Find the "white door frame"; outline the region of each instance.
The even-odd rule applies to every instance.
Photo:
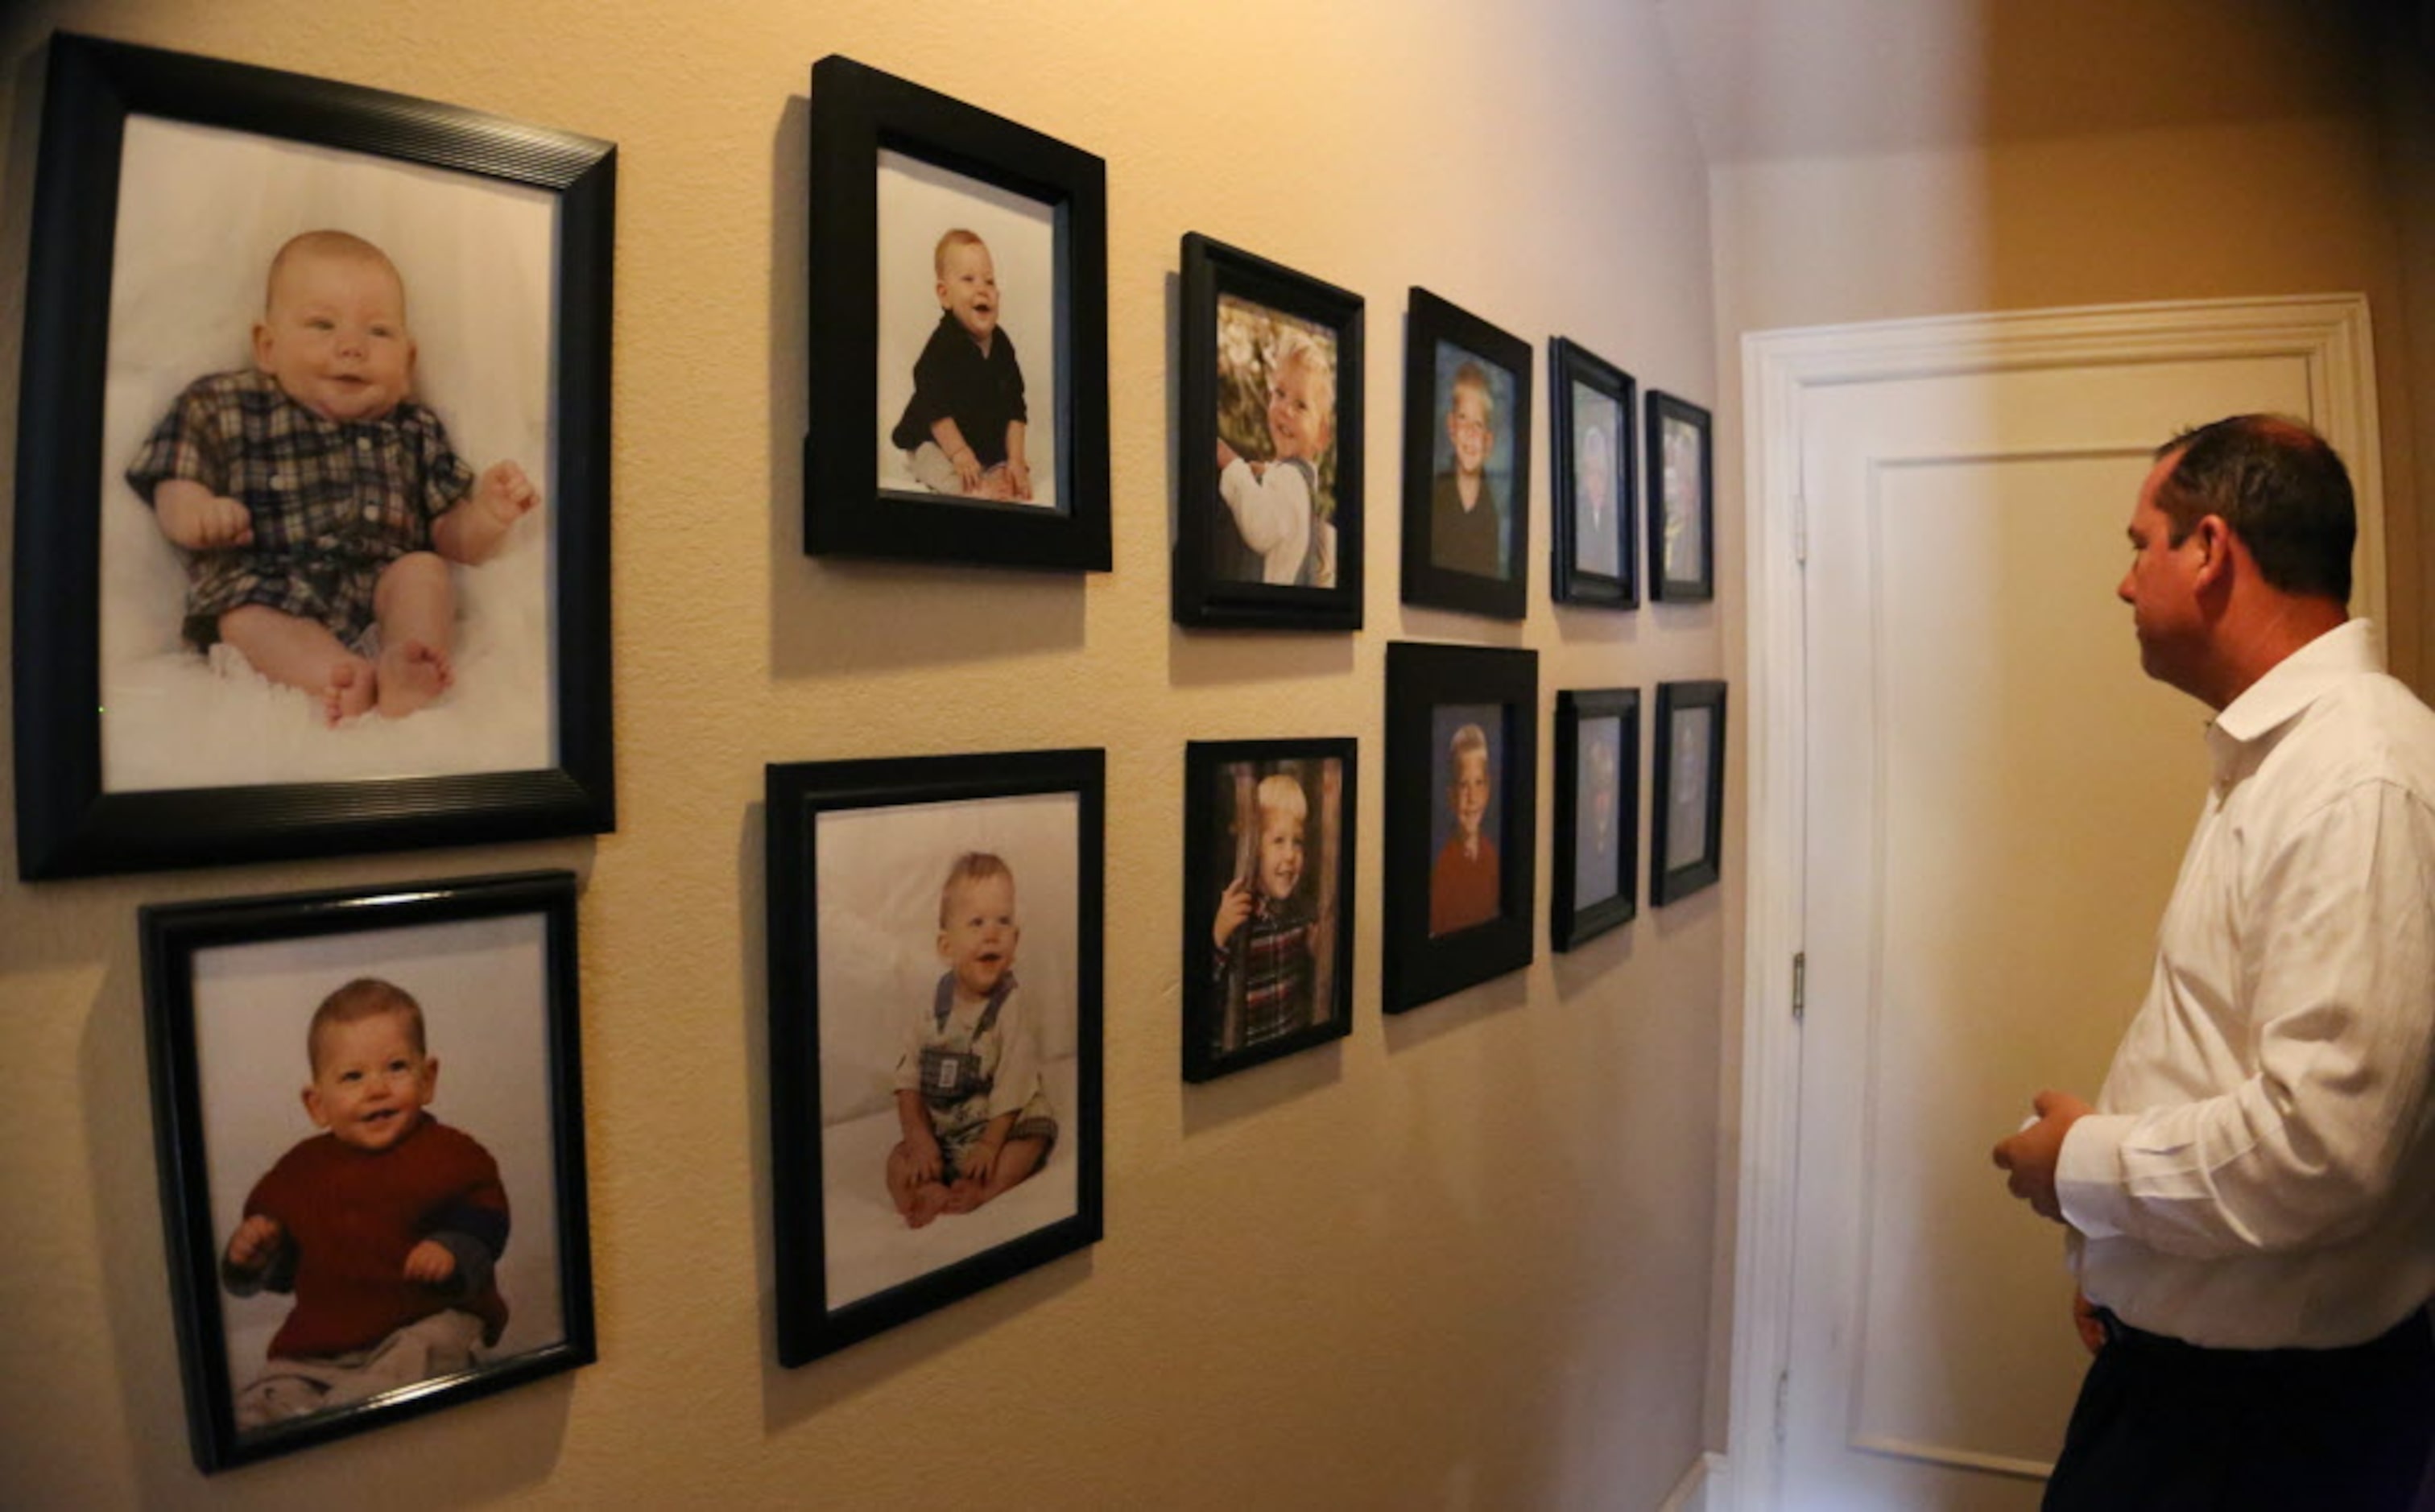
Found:
[[[2313,420],[2349,463],[2359,509],[2356,599],[2362,612],[2382,624],[2386,586],[2381,474],[2368,309],[2360,294],[2091,307],[1748,333],[1743,337],[1749,747],[1744,875],[1748,878],[1740,1104],[1740,1146],[1727,1486],[1732,1505],[1754,1512],[1779,1504],[1780,1398],[1789,1362],[1801,1037],[1793,1016],[1793,961],[1803,943],[1805,683],[1801,435],[1810,391],[1851,383],[2049,368],[2253,356],[2298,357],[2305,364]]]

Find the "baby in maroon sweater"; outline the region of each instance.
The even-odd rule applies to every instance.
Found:
[[[254,1187],[221,1260],[222,1281],[234,1295],[292,1291],[296,1303],[270,1344],[264,1371],[235,1400],[236,1427],[255,1429],[469,1367],[504,1329],[508,1312],[492,1276],[509,1229],[509,1203],[494,1160],[477,1142],[423,1112],[435,1093],[439,1064],[426,1053],[423,1011],[411,996],[389,982],[364,977],[337,988],[317,1009],[307,1034],[312,1080],[302,1091],[303,1108],[323,1132],[292,1147]]]

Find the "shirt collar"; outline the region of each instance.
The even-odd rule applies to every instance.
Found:
[[[2330,688],[2352,677],[2384,670],[2381,644],[2371,622],[2354,617],[2323,633],[2286,657],[2225,707],[2207,727],[2206,741],[2219,776],[2225,773],[2243,748],[2295,718]]]

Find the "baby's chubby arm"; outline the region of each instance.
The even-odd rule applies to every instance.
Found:
[[[250,1297],[267,1288],[278,1292],[291,1289],[293,1254],[283,1225],[268,1215],[257,1213],[245,1218],[231,1238],[222,1257],[222,1281],[235,1295]]]
[[[901,1090],[895,1094],[903,1141],[912,1159],[912,1175],[917,1182],[935,1182],[943,1175],[943,1159],[921,1093],[917,1091]]]
[[[983,472],[974,450],[966,440],[958,423],[950,417],[942,416],[930,426],[933,439],[956,469],[959,487],[968,494],[980,484]]]
[[[516,522],[540,505],[540,495],[521,467],[510,459],[494,463],[478,476],[473,489],[432,524],[433,544],[440,556],[460,564],[476,565],[494,555]]]
[[[253,539],[249,509],[236,499],[217,494],[199,482],[184,478],[163,478],[155,487],[152,499],[156,521],[163,533],[177,545],[197,551],[251,544]]]
[[[1023,420],[1010,421],[1007,432],[1007,468],[1016,500],[1028,501],[1033,497],[1030,472],[1026,453],[1027,424]]]

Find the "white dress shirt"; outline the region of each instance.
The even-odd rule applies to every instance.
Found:
[[[2235,699],[2206,730],[2215,778],[2161,927],[2150,989],[2117,1051],[2093,1113],[2073,1125],[2061,1151],[2056,1185],[2082,1292],[2135,1327],[2215,1348],[2335,1347],[2375,1338],[2435,1297],[2435,714],[2388,675],[2372,627],[2352,620],[2302,647]]]

